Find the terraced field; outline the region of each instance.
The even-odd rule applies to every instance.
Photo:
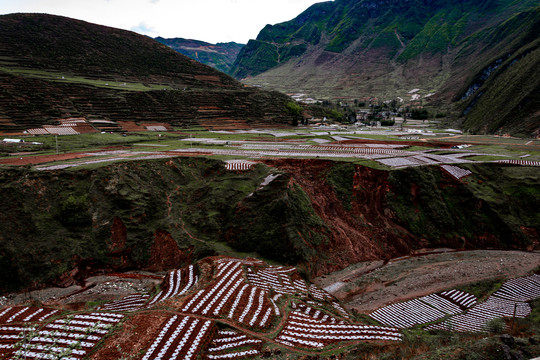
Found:
[[[0,358],[23,357],[36,359],[61,356],[66,359],[80,359],[90,355],[94,359],[107,359],[113,346],[123,349],[141,349],[139,359],[194,359],[202,356],[211,359],[235,359],[253,357],[261,354],[262,348],[271,344],[283,346],[294,353],[312,350],[324,352],[328,346],[367,341],[387,342],[400,341],[402,335],[393,327],[363,325],[353,322],[348,314],[331,295],[305,282],[292,267],[270,266],[259,260],[215,257],[181,269],[170,271],[164,279],[160,291],[152,294],[132,294],[105,304],[95,311],[71,312],[53,308],[9,307],[0,310]],[[147,322],[147,330],[139,335],[137,344],[129,343],[120,335],[107,335],[111,332],[118,334],[129,328],[134,320]],[[101,346],[95,350],[95,345],[101,342]]]
[[[131,294],[106,303],[95,310],[72,311],[53,304],[44,307],[12,306],[0,309],[0,359],[46,359],[56,357],[64,359],[107,359],[127,356],[133,359],[255,359],[279,349],[294,356],[334,354],[361,343],[398,344],[403,340],[402,329],[429,324],[424,331],[436,330],[468,332],[487,332],[487,322],[494,319],[513,316],[523,318],[529,315],[531,309],[527,302],[540,298],[540,275],[536,274],[508,280],[494,293],[484,301],[478,302],[475,296],[460,290],[452,289],[379,308],[369,315],[381,325],[359,323],[340,303],[337,299],[324,290],[303,280],[293,267],[269,265],[259,260],[251,258],[243,259],[219,256],[203,259],[196,264],[168,272],[157,292]]]

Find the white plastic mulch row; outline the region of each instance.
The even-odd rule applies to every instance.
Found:
[[[164,126],[146,126],[146,129],[150,131],[158,131],[167,132],[167,128]]]
[[[240,323],[253,327],[265,327],[269,324],[273,310],[273,305],[269,298],[267,291],[260,287],[244,283],[244,271],[242,267],[242,262],[234,261],[225,261],[218,263],[216,279],[213,283],[197,292],[188,299],[182,309],[183,313],[184,312],[206,316],[225,316]]]
[[[517,317],[523,318],[529,315],[531,310],[529,305],[524,302],[518,302],[506,300],[492,296],[484,302],[477,305],[472,308],[465,314],[461,314],[453,316],[444,322],[426,327],[426,330],[441,330],[465,332],[479,332],[486,331],[488,323],[492,320],[503,317],[512,317],[515,309]]]
[[[77,131],[72,127],[63,126],[61,127],[48,126],[44,128],[46,129],[48,133],[55,135],[77,135],[80,133]]]
[[[441,292],[440,295],[448,299],[457,305],[463,308],[468,308],[476,304],[477,300],[476,296],[456,289]]]
[[[241,259],[235,258],[224,258],[222,259],[217,260],[217,263],[220,264],[231,262],[238,262],[245,265],[254,266],[261,266],[265,263],[261,260],[256,259],[252,258]]]
[[[292,308],[295,309],[294,313],[296,317],[302,317],[306,321],[325,323],[332,324],[345,324],[345,320],[340,320],[333,316],[328,314],[324,311],[318,310],[304,304],[300,303],[292,302]]]
[[[154,340],[152,344],[145,354],[142,360],[181,359],[189,360],[196,357],[207,336],[211,333],[214,323],[209,320],[203,320],[187,316],[174,315],[170,317]]]
[[[165,300],[171,297],[183,295],[196,285],[198,281],[198,277],[195,273],[194,265],[191,265],[187,267],[182,269],[170,271],[166,277],[165,282],[167,285],[166,289],[161,290],[147,305],[149,307]]]
[[[28,129],[27,132],[33,135],[45,135],[49,134],[58,135],[76,135],[80,133],[74,129],[75,128],[68,126],[64,125],[62,126],[57,126],[59,127],[52,126],[48,126],[44,128],[40,128]]]
[[[451,290],[438,294],[433,294],[417,299],[389,305],[379,309],[370,314],[371,317],[383,324],[400,328],[406,328],[435,321],[449,315],[455,315],[461,313],[463,309],[472,306],[476,301],[476,296],[456,290]]]
[[[0,324],[18,323],[23,322],[23,323],[32,322],[39,322],[43,321],[58,312],[58,310],[44,308],[30,307],[23,307],[19,306],[17,307],[10,307],[0,310]]]
[[[217,334],[209,348],[206,357],[209,359],[238,359],[250,356],[260,355],[260,351],[262,347],[262,340],[253,338],[233,330],[220,330]]]
[[[530,301],[540,297],[540,275],[535,274],[528,277],[523,277],[509,280],[505,282],[502,287],[493,295],[501,298],[518,301]]]
[[[227,160],[226,163],[226,169],[230,171],[246,171],[251,169],[257,163],[255,162],[243,160]]]
[[[479,332],[488,331],[487,326],[490,321],[498,318],[515,316],[519,318],[525,318],[530,314],[531,310],[530,305],[526,302],[540,297],[540,275],[536,274],[533,275],[509,280],[503,284],[501,288],[497,291],[484,302],[473,306],[467,313],[456,315],[441,323],[428,326],[425,330],[441,330],[467,332]]]
[[[332,297],[329,293],[322,289],[321,289],[313,284],[311,284],[309,288],[309,292],[311,293],[312,297],[316,299],[316,300],[323,301],[327,299],[331,299]]]
[[[126,311],[130,312],[138,310],[143,308],[149,298],[149,295],[137,294],[129,295],[121,299],[113,301],[102,306],[99,310],[108,311]]]
[[[306,315],[298,311],[291,312],[283,329],[275,340],[288,346],[318,349],[322,349],[326,346],[337,342],[367,340],[392,341],[401,341],[401,335],[398,329],[389,327],[348,324],[331,324]]]
[[[536,161],[517,160],[500,160],[496,162],[499,163],[505,163],[514,165],[529,166],[540,166],[540,162]]]
[[[455,178],[459,180],[460,179],[467,176],[471,175],[473,173],[469,170],[466,170],[461,168],[457,166],[447,165],[441,165],[442,168]]]
[[[294,285],[288,274],[288,269],[279,269],[270,267],[254,272],[249,268],[247,274],[248,280],[251,284],[267,291],[273,290],[274,292],[282,294],[294,294],[299,291]]]
[[[370,314],[371,317],[383,324],[400,328],[407,328],[416,325],[431,322],[443,318],[447,314],[417,299],[408,301],[389,305],[379,309]]]
[[[67,360],[70,359],[79,359],[85,356],[112,328],[116,324],[122,320],[124,316],[120,314],[94,312],[96,313],[80,314],[74,316],[57,319],[36,332],[25,334],[26,339],[25,343],[13,353],[19,358],[36,359],[62,358]]]

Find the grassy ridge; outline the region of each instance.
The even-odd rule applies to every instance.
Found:
[[[245,87],[230,76],[195,61],[150,38],[132,32],[101,26],[63,17],[43,14],[12,14],[0,16],[0,26],[3,35],[0,40],[0,130],[19,131],[50,124],[55,125],[58,119],[80,117],[89,119],[124,120],[151,122],[167,122],[177,126],[190,126],[208,120],[216,124],[229,120],[242,124],[251,123],[256,124],[274,122],[290,123],[291,119],[283,105],[291,99],[284,95]]]

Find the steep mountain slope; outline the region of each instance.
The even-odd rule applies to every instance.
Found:
[[[490,54],[491,59],[484,67],[477,71],[472,79],[465,82],[468,86],[465,91],[458,93],[458,106],[465,118],[464,126],[474,132],[501,133],[509,132],[525,136],[532,134],[538,137],[540,132],[540,7],[528,11],[519,13],[498,26],[483,33],[482,37],[487,40],[483,46],[475,39],[471,39],[472,44],[464,48],[465,54],[471,47],[477,47],[483,52]]]
[[[428,99],[443,104],[463,96],[469,87],[475,85],[482,73],[500,59],[510,63],[537,48],[538,30],[538,5],[537,1],[491,0],[429,1],[425,0],[337,0],[314,5],[291,21],[266,27],[242,49],[232,71],[232,75],[250,84],[256,84],[286,92],[303,92],[321,98],[358,98],[377,97],[385,99],[400,97],[406,99],[412,89],[420,89],[420,95],[436,94]],[[530,133],[537,129],[538,123],[533,114],[539,109],[531,103],[537,103],[536,78],[530,78],[540,66],[536,55],[528,57],[528,65],[519,66],[519,74],[508,75],[513,79],[529,79],[512,106],[506,106],[508,95],[499,100],[504,106],[498,113],[502,119],[487,127],[491,133],[503,127],[511,132]],[[513,109],[520,109],[521,115],[532,119],[521,126],[508,122]],[[478,120],[471,120],[464,123],[469,130],[478,131],[483,125],[477,126]]]
[[[166,39],[161,37],[157,37],[156,40],[161,43],[170,47],[176,51],[202,63],[217,69],[225,73],[229,72],[237,57],[244,45],[233,42],[212,44],[201,41],[179,38],[172,38]]]
[[[184,56],[150,38],[127,31],[105,27],[63,17],[39,14],[13,14],[0,17],[0,28],[2,32],[0,39],[0,130],[17,130],[49,124],[54,124],[57,119],[77,117],[117,120],[143,119],[149,121],[162,119],[178,126],[188,125],[209,119],[217,121],[252,121],[256,123],[288,123],[289,119],[284,104],[291,99],[286,96],[249,89],[227,75]]]

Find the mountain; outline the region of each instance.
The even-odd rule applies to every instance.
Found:
[[[529,135],[537,131],[540,120],[538,113],[539,25],[539,9],[537,1],[495,0],[404,0],[337,0],[313,5],[293,20],[275,25],[267,25],[259,34],[256,40],[250,40],[238,56],[231,74],[246,83],[287,92],[299,92],[323,99],[341,98],[354,99],[375,97],[385,99],[410,99],[414,93],[439,106],[454,104],[466,129],[475,132],[507,132]],[[496,113],[493,120],[486,118],[486,112],[495,108]],[[506,88],[501,92],[501,84],[510,84]]]
[[[60,119],[76,117],[105,119],[111,121],[126,120],[167,122],[175,126],[202,124],[206,121],[226,126],[228,121],[234,126],[250,123],[261,124],[291,123],[285,105],[291,99],[284,95],[246,87],[228,75],[193,60],[148,37],[131,32],[98,25],[63,17],[41,14],[12,14],[0,16],[0,117],[0,130],[15,131],[56,123]]]
[[[225,73],[229,72],[237,57],[244,45],[233,42],[212,44],[201,41],[178,38],[171,38],[167,39],[160,37],[154,39],[176,51],[202,63],[210,66]]]

